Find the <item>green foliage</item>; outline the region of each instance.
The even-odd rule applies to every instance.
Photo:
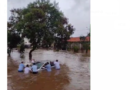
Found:
[[[80,36],[80,41],[83,42],[86,40],[86,36]]]
[[[25,51],[25,47],[23,43],[20,45],[20,49],[19,52],[22,53]]]
[[[86,46],[85,40],[86,42],[86,36],[80,36],[80,40],[81,46],[82,44],[81,50],[84,50]]]
[[[90,50],[90,44],[86,44],[85,50],[86,48],[86,52],[87,54],[88,50]]]
[[[8,30],[7,34],[8,32],[8,38],[7,36],[8,42],[8,46],[10,49],[18,47],[17,46],[17,44],[19,44],[21,40],[21,38],[18,33],[15,33],[9,30]]]
[[[87,36],[90,36],[90,34],[89,32]]]
[[[28,57],[31,57],[31,53],[39,46],[49,46],[55,41],[57,48],[62,47],[67,44],[67,40],[71,37],[69,36],[72,35],[74,31],[74,29],[72,25],[68,23],[68,21],[67,19],[62,12],[62,11],[59,10],[58,5],[56,2],[51,3],[49,0],[38,0],[34,2],[29,4],[28,5],[26,8],[16,9],[11,10],[11,16],[9,20],[10,26],[10,27],[13,31],[17,31],[17,33],[21,34],[23,39],[25,37],[29,39],[30,42],[32,47],[33,47],[31,51],[30,52],[30,56]]]
[[[17,49],[20,49],[20,44],[18,44],[17,47]]]
[[[78,52],[80,48],[78,45],[75,45],[71,48],[73,48],[74,52]]]
[[[22,35],[22,37],[27,37],[30,41],[33,47],[37,47],[38,45],[45,44],[49,45],[52,44],[56,37],[61,38],[63,38],[66,42],[67,38],[68,40],[71,34],[72,36],[74,29],[73,27],[70,23],[69,25],[67,19],[63,14],[60,10],[59,10],[56,2],[52,3],[48,0],[40,0],[32,3],[28,4],[27,8],[19,9],[15,9],[11,10],[12,14],[10,21],[11,22],[13,22],[14,26],[13,26],[17,32],[21,33]],[[42,43],[44,41],[47,43]]]

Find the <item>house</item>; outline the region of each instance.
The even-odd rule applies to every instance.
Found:
[[[81,42],[80,37],[71,37],[68,41],[67,39],[68,42],[73,43]],[[86,37],[85,41],[88,42],[90,41],[90,37]]]
[[[24,42],[25,48],[29,48],[31,44],[27,38],[24,38]]]
[[[71,49],[73,45],[79,45],[79,46],[81,50],[82,44],[81,46],[82,39],[81,41],[80,37],[72,37],[68,40],[67,40],[69,45],[71,46]],[[88,35],[84,41],[85,42],[91,43],[90,42],[90,37]]]

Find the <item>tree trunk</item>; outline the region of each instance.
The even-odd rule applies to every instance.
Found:
[[[37,48],[35,47],[34,47],[30,50],[29,55],[29,60],[32,60],[32,52]]]
[[[32,46],[33,45],[34,45],[32,49],[30,50],[29,55],[29,60],[32,60],[32,52],[37,48],[37,44],[40,42],[40,38],[39,37],[37,42],[33,42]]]

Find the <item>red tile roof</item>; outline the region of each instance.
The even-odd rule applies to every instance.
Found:
[[[71,42],[80,42],[80,40],[81,42],[80,37],[72,37],[68,40],[66,41]],[[84,41],[90,41],[90,37],[86,37],[86,40]]]

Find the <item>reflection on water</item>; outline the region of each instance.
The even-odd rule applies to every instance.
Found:
[[[90,90],[90,71],[89,69],[90,61],[88,57],[84,57],[80,54],[72,54],[68,52],[55,52],[51,50],[45,51],[47,50],[37,50],[34,52],[33,53],[33,58],[37,61],[47,60],[51,60],[53,61],[57,59],[60,61],[61,65],[61,70],[55,70],[53,67],[52,72],[48,72],[44,70],[40,72],[36,75],[31,74],[31,73],[27,75],[23,73],[18,73],[17,70],[18,64],[22,61],[24,61],[25,64],[29,63],[28,56],[28,54],[29,50],[26,50],[25,53],[25,58],[23,59],[19,58],[20,54],[16,51],[12,52],[11,56],[13,57],[9,58],[8,59],[8,90]]]
[[[56,70],[55,74],[56,75],[54,76],[59,75],[60,71],[61,70]]]

